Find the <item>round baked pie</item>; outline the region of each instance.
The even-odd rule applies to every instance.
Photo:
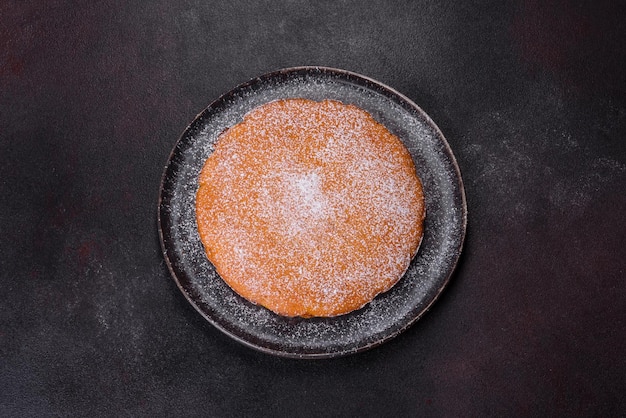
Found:
[[[196,199],[196,218],[200,237],[208,257],[222,279],[239,295],[280,315],[309,317],[341,315],[362,307],[380,293],[388,290],[402,277],[416,253],[422,238],[425,213],[423,190],[410,154],[401,141],[365,111],[357,107],[330,100],[318,102],[306,99],[286,99],[271,102],[253,109],[243,120],[220,135],[201,172]]]

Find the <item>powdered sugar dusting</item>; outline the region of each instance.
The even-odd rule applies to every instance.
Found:
[[[198,227],[209,257],[222,277],[239,293],[252,301],[283,315],[326,316],[342,314],[363,306],[377,294],[390,288],[406,270],[421,238],[424,209],[422,190],[411,159],[401,142],[363,110],[334,101],[317,102],[303,99],[272,101],[250,112],[241,123],[232,127],[221,136],[201,174],[197,202]]]
[[[216,326],[237,339],[256,348],[278,354],[299,357],[322,357],[359,351],[392,337],[416,320],[434,300],[446,283],[458,257],[464,234],[465,218],[464,196],[454,158],[439,131],[426,115],[389,90],[353,75],[322,69],[297,69],[262,78],[236,89],[216,102],[191,125],[178,143],[166,170],[160,210],[164,249],[176,281],[195,307]],[[230,289],[217,275],[214,267],[209,263],[199,238],[195,217],[195,195],[198,188],[198,177],[205,161],[214,150],[216,140],[222,132],[243,120],[243,116],[255,108],[269,102],[294,96],[319,101],[329,99],[356,105],[365,110],[402,140],[413,158],[418,175],[423,183],[427,215],[424,235],[419,252],[400,281],[389,291],[380,295],[362,309],[349,314],[331,318],[289,319],[246,301]],[[310,192],[315,192],[315,179],[294,171],[294,189],[298,190],[298,174],[303,186],[311,186]],[[342,146],[333,139],[327,142],[328,150],[318,150],[318,157],[323,159],[326,152],[336,152]],[[247,254],[243,250],[238,253],[242,263],[247,263]],[[401,207],[382,206],[390,211],[401,211]],[[316,214],[314,203],[309,214]],[[391,189],[395,186],[390,182],[386,187]],[[358,170],[367,171],[366,164]]]

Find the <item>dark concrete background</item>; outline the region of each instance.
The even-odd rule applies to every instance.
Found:
[[[246,2],[159,1],[45,2],[4,0],[0,5],[0,295],[0,416],[249,416],[623,416],[626,412],[626,143],[625,2],[523,1],[438,2],[286,1]],[[392,86],[419,104],[442,129],[457,157],[466,186],[469,220],[465,251],[449,287],[426,317],[396,339],[369,352],[334,360],[303,361],[274,358],[239,345],[209,325],[189,305],[170,278],[157,241],[156,208],[160,178],[170,150],[188,123],[211,101],[238,84],[266,72],[297,65],[324,65],[358,72]]]

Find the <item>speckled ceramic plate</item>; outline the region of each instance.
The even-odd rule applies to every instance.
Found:
[[[163,175],[158,211],[159,232],[165,259],[178,286],[190,303],[211,323],[226,334],[251,347],[271,354],[300,358],[336,357],[369,349],[393,338],[420,318],[434,302],[447,284],[455,267],[462,248],[466,225],[466,204],[461,176],[453,154],[440,130],[422,110],[407,98],[392,89],[364,76],[341,70],[317,67],[297,67],[263,75],[237,87],[210,104],[183,133],[172,152]],[[418,253],[404,276],[391,290],[378,296],[362,309],[338,317],[305,319],[282,317],[237,295],[218,275],[206,256],[198,234],[195,218],[195,199],[199,173],[219,134],[229,127],[241,121],[244,115],[255,107],[274,100],[295,97],[317,100],[332,99],[363,108],[402,140],[412,155],[419,176],[423,182],[426,205],[425,233]]]

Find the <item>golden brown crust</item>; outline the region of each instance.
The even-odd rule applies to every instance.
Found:
[[[243,120],[220,136],[200,175],[200,185],[196,198],[196,214],[200,236],[208,256],[222,278],[240,295],[279,314],[289,316],[335,316],[358,309],[395,284],[405,272],[421,241],[425,214],[422,188],[409,153],[400,141],[366,112],[354,106],[328,100],[319,102],[303,99],[287,99],[269,103],[253,110]]]

